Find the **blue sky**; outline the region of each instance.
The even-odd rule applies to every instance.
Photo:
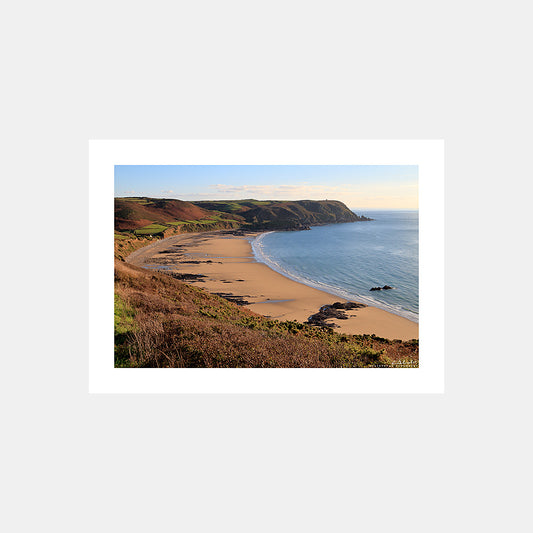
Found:
[[[320,200],[331,199],[343,201],[349,208],[385,208],[418,209],[418,166],[383,166],[339,165],[317,166],[293,165],[282,166],[270,165],[255,165],[168,166],[116,165],[115,170],[115,197],[142,196],[161,198],[174,198],[191,201],[202,200],[247,199],[297,200],[304,199]]]

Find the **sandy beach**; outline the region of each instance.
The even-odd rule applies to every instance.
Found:
[[[222,231],[218,232],[181,234],[157,241],[130,254],[125,261],[138,266],[194,275],[206,276],[186,281],[213,293],[225,293],[247,300],[246,307],[259,314],[279,320],[293,320],[304,322],[324,305],[346,300],[294,281],[284,276],[255,260],[250,243],[253,234],[234,235]],[[418,338],[418,324],[407,319],[374,307],[369,306],[347,311],[348,320],[331,319],[338,327],[335,331],[350,334],[374,334],[384,338],[407,340]]]

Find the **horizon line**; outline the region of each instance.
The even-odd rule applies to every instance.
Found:
[[[326,198],[318,200],[314,200],[309,198],[302,198],[297,200],[293,199],[274,199],[268,198],[262,199],[250,197],[246,198],[235,198],[213,199],[202,199],[188,200],[176,197],[158,196],[131,195],[121,196],[113,195],[115,199],[132,198],[148,198],[166,200],[175,200],[188,202],[192,203],[197,202],[216,202],[239,201],[260,201],[283,202],[314,201],[337,201],[347,205],[344,201],[333,198]],[[346,206],[350,209],[365,209],[376,210],[385,209],[408,210],[419,210],[419,207],[395,207],[393,208],[385,206],[361,207]]]

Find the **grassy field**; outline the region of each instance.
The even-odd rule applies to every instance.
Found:
[[[148,205],[150,202],[150,200],[146,198],[130,197],[129,197],[122,198],[123,201],[132,202],[142,205]]]
[[[155,235],[161,233],[167,229],[168,227],[169,226],[165,225],[153,223],[142,228],[134,230],[135,235]]]
[[[164,223],[153,223],[133,231],[134,235],[157,235],[161,234],[166,230],[173,227],[177,227],[181,226],[184,230],[195,230],[208,229],[211,225],[215,230],[215,227],[225,226],[229,224],[236,227],[241,223],[238,220],[225,218],[215,214],[213,217],[204,219],[175,221]]]

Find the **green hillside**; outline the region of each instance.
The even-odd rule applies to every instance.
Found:
[[[173,199],[157,199],[142,197],[129,197],[127,198],[115,198],[115,231],[124,236],[166,236],[176,233],[195,231],[238,228],[245,222],[242,217],[229,214],[221,211],[204,209],[189,202]]]
[[[115,198],[115,231],[122,236],[166,236],[176,233],[222,229],[242,228],[249,230],[290,230],[305,229],[313,225],[371,220],[366,217],[356,215],[341,202],[332,200],[316,201],[311,200],[291,201],[278,201],[240,200],[188,202],[174,199],[157,199],[142,197],[129,197],[127,198]]]
[[[243,217],[247,225],[252,229],[298,229],[314,225],[349,222],[366,221],[371,220],[366,217],[356,215],[340,201],[330,200],[315,201],[311,200],[289,201],[260,201],[252,199],[248,200],[212,201],[193,202],[195,205],[204,209],[215,210]]]

